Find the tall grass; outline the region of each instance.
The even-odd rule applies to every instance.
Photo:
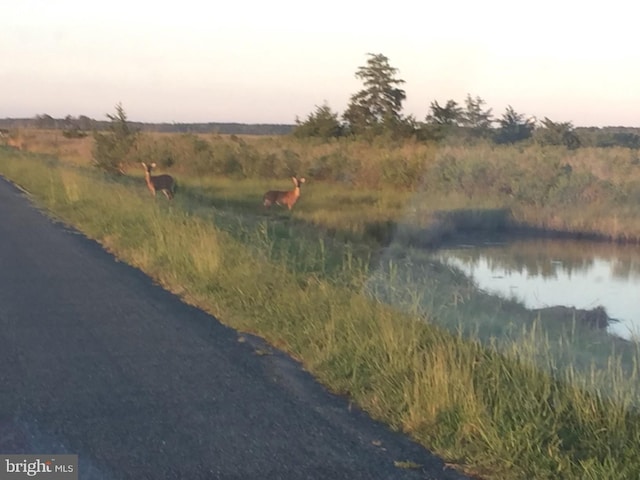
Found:
[[[559,371],[553,357],[558,339],[547,336],[536,321],[516,331],[511,342],[498,342],[443,327],[447,321],[465,323],[492,310],[497,321],[505,323],[521,314],[515,307],[474,293],[472,287],[452,280],[456,273],[425,261],[415,268],[416,258],[389,249],[383,256],[362,246],[341,244],[298,217],[311,203],[289,215],[242,214],[242,205],[252,203],[256,195],[236,186],[225,197],[212,186],[188,182],[174,203],[151,199],[142,182],[115,181],[91,171],[66,166],[51,159],[0,151],[0,172],[30,190],[38,201],[65,222],[72,223],[124,260],[144,270],[164,285],[237,329],[254,332],[300,359],[307,369],[334,391],[349,396],[369,413],[418,440],[464,470],[489,478],[640,478],[640,424],[637,412],[637,359],[630,369],[613,353],[601,368],[566,365]]]
[[[283,137],[269,138],[176,135],[159,137],[147,136],[137,151],[139,160],[167,159],[166,166],[180,172],[183,177],[223,177],[238,184],[269,180],[287,182],[291,175],[307,175],[311,215],[306,216],[317,225],[359,235],[369,233],[361,215],[363,207],[372,219],[374,234],[380,237],[385,225],[404,219],[420,227],[430,224],[434,213],[440,210],[496,209],[509,211],[511,225],[603,236],[618,240],[640,242],[640,218],[636,206],[640,200],[640,158],[635,150],[623,148],[587,148],[568,150],[563,147],[475,145],[471,146],[440,146],[410,142],[381,144],[344,140],[327,143],[302,142]],[[324,185],[321,189],[313,189],[318,184]]]
[[[303,192],[305,201],[295,207],[302,210],[308,202],[305,218],[317,226],[353,239],[384,241],[400,226],[414,237],[423,237],[425,228],[436,226],[444,236],[463,228],[474,229],[488,218],[479,222],[472,216],[458,217],[458,224],[436,218],[443,211],[508,212],[507,227],[524,227],[592,235],[636,243],[640,241],[640,156],[636,150],[620,147],[567,149],[563,147],[531,145],[501,146],[479,143],[472,145],[438,145],[407,141],[397,143],[376,141],[370,143],[345,139],[330,142],[302,141],[287,137],[265,137],[147,133],[142,135],[136,148],[130,155],[129,174],[139,175],[141,161],[158,163],[160,169],[172,171],[184,181],[205,182],[214,204],[222,198],[214,191],[223,188],[229,205],[246,206],[251,196],[272,185],[288,188],[290,175],[305,175],[308,181]],[[66,139],[57,131],[26,131],[22,132],[30,151],[48,153],[76,164],[89,162],[92,138]]]

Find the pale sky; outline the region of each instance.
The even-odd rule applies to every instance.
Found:
[[[450,98],[462,105],[467,94],[482,97],[498,118],[509,104],[519,113],[584,126],[622,125],[640,127],[640,4],[626,0],[599,2],[548,0],[521,2],[510,0],[455,0],[427,2],[412,0],[364,1],[238,0],[218,1],[184,0],[177,2],[42,0],[5,1],[0,10],[0,117],[31,117],[44,113],[57,117],[85,115],[101,120],[121,102],[130,120],[150,122],[179,122],[295,123],[296,116],[304,120],[317,106],[327,103],[333,111],[343,114],[351,95],[364,88],[354,73],[367,62],[367,53],[383,54],[397,70],[407,94],[403,112],[423,121],[433,100],[443,105]]]

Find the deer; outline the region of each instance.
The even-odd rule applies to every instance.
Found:
[[[13,136],[9,135],[6,141],[6,145],[15,149],[19,151],[24,149],[25,145],[25,143],[23,139],[19,136]]]
[[[275,204],[282,206],[286,206],[290,211],[300,197],[300,187],[302,183],[305,183],[305,177],[299,178],[293,176],[292,179],[294,185],[294,189],[289,191],[278,191],[274,190],[266,192],[263,197],[263,205],[268,208]]]
[[[141,162],[144,168],[146,184],[153,195],[155,196],[157,191],[164,193],[168,200],[172,200],[177,186],[175,179],[171,175],[165,174],[155,176],[151,175],[152,169],[156,167],[156,163],[152,163],[148,165],[143,162]]]

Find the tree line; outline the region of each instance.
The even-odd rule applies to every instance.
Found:
[[[326,102],[318,107],[304,120],[296,119],[296,126],[292,133],[299,138],[309,137],[332,138],[351,136],[370,138],[384,135],[394,139],[410,137],[426,141],[456,140],[460,141],[487,140],[500,144],[511,144],[531,139],[538,143],[548,145],[563,145],[571,149],[583,146],[623,146],[640,149],[640,129],[619,127],[597,128],[575,128],[571,122],[555,122],[546,117],[540,121],[517,112],[510,104],[497,119],[481,97],[468,94],[462,104],[450,99],[441,105],[438,101],[431,102],[428,113],[422,122],[411,115],[405,116],[402,111],[407,92],[400,87],[406,82],[397,76],[399,71],[389,64],[389,59],[382,54],[370,53],[365,66],[360,66],[355,73],[356,78],[363,82],[364,88],[351,96],[349,104],[342,115],[332,110]]]
[[[131,127],[143,132],[180,133],[206,134],[210,133],[244,135],[285,135],[291,133],[295,126],[291,124],[249,124],[230,122],[182,123],[153,123],[129,121]],[[32,118],[8,118],[0,119],[0,129],[9,130],[34,128],[35,129],[44,129],[61,130],[67,137],[79,137],[84,136],[93,131],[104,131],[110,129],[111,120],[97,120],[84,115],[74,116],[68,115],[63,118],[55,118],[46,113],[39,114]]]

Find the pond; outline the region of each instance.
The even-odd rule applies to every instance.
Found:
[[[611,320],[607,328],[610,333],[623,339],[640,340],[640,247],[633,245],[619,245],[597,242],[550,239],[521,240],[487,242],[471,245],[459,245],[440,250],[436,254],[440,261],[458,268],[474,281],[477,286],[488,293],[521,302],[527,309],[537,309],[558,306],[589,310],[602,306]]]

